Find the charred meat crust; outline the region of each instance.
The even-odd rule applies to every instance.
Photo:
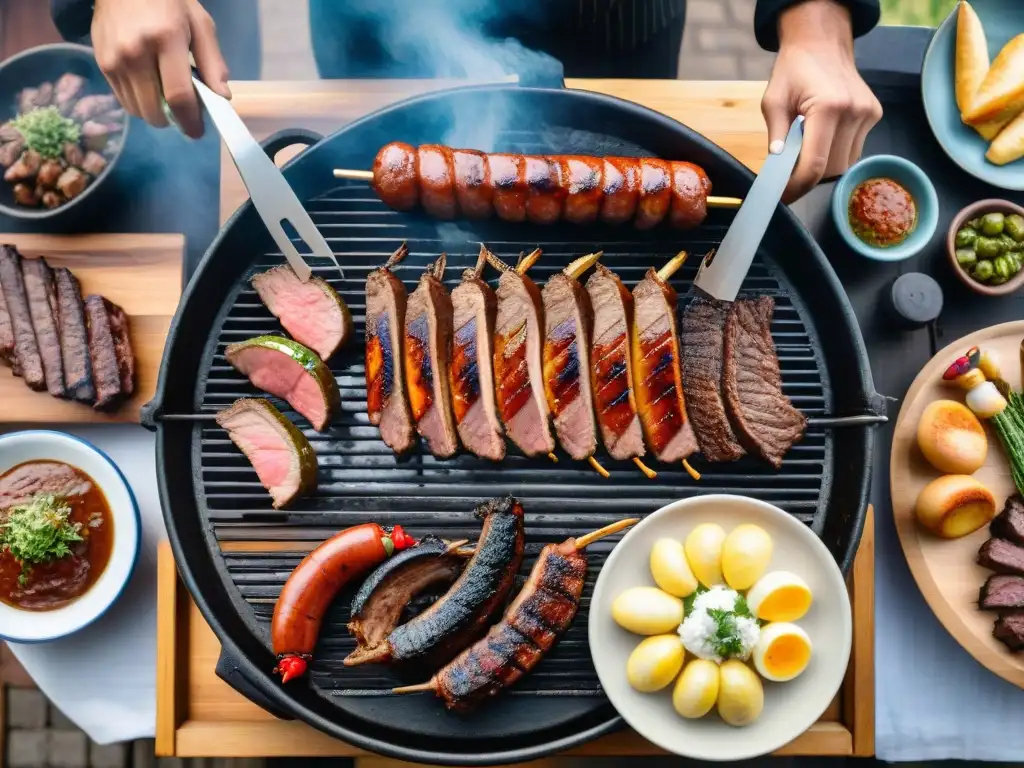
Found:
[[[380,427],[381,437],[393,452],[402,453],[411,448],[414,441],[413,425],[406,393],[403,369],[402,341],[407,301],[405,286],[386,267],[370,273],[367,282],[366,341],[366,377],[368,413],[370,422]]]
[[[88,336],[85,320],[84,307],[78,279],[67,268],[58,268],[55,272],[58,299],[59,331],[63,363],[68,396],[80,402],[92,404],[95,400],[96,392],[93,380],[92,365],[89,355]]]
[[[58,313],[56,287],[52,270],[43,257],[22,260],[22,269],[27,297],[46,382],[47,392],[56,397],[65,397],[66,391],[57,318]]]
[[[134,363],[127,335],[127,319],[122,310],[100,295],[89,295],[84,301],[89,347],[96,397],[94,408],[101,410],[113,409],[133,391]]]
[[[39,349],[32,323],[32,314],[26,292],[22,269],[22,258],[13,246],[1,246],[0,251],[0,287],[3,291],[10,316],[15,345],[14,352],[16,368],[30,388],[37,391],[46,390],[46,381]]]

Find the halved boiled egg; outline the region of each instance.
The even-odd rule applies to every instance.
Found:
[[[776,682],[790,681],[800,675],[807,667],[812,653],[811,642],[806,632],[795,624],[783,622],[769,624],[762,628],[759,640],[752,652],[752,659],[757,670],[765,679]]]
[[[810,589],[800,577],[787,571],[774,571],[765,575],[752,586],[746,596],[747,605],[756,618],[771,622],[788,622],[795,621],[803,617],[811,606],[813,597]]]

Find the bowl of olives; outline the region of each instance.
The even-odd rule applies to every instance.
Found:
[[[968,287],[980,294],[992,296],[1004,295],[1014,292],[1024,283],[1024,208],[1006,200],[988,199],[979,201],[965,208],[953,218],[947,237],[947,247],[950,260],[957,275]]]

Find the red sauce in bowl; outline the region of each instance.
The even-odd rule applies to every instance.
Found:
[[[918,214],[915,200],[907,189],[894,180],[887,178],[873,178],[863,182],[856,187],[851,195],[848,208],[848,217],[851,228],[857,237],[867,244],[878,247],[890,247],[903,242],[917,226]]]

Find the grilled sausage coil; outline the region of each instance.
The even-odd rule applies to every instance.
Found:
[[[703,168],[687,162],[635,157],[592,157],[572,155],[531,156],[507,154],[487,154],[471,150],[432,145],[413,146],[394,141],[380,150],[373,164],[373,186],[384,203],[398,211],[410,210],[420,206],[434,218],[486,218],[493,214],[506,221],[551,224],[562,220],[585,225],[599,220],[610,225],[631,222],[638,229],[649,229],[667,219],[674,228],[689,229],[699,226],[705,219],[711,183]]]

